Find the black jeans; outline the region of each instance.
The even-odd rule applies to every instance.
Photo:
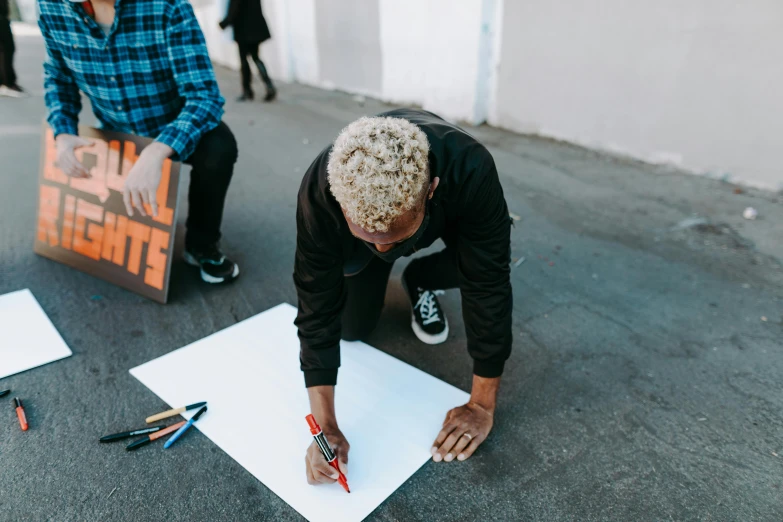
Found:
[[[384,305],[387,284],[393,265],[373,255],[372,259],[364,269],[354,275],[345,277],[346,301],[342,317],[342,338],[349,341],[364,340],[376,327]],[[415,259],[410,262],[403,275],[410,291],[420,287],[427,290],[443,290],[459,287],[459,279],[456,258],[456,249],[448,246],[443,250],[425,257]]]
[[[10,21],[2,19],[0,19],[0,85],[15,86],[17,81],[16,75],[13,66],[13,57],[15,50],[13,35],[11,29]]]
[[[189,214],[187,220],[186,248],[200,250],[208,247],[218,242],[221,236],[220,231],[226,194],[231,180],[238,153],[236,141],[232,132],[226,124],[222,122],[216,128],[203,135],[194,152],[194,153],[183,162],[192,166],[189,194]]]
[[[248,58],[251,59],[258,69],[264,83],[269,90],[274,90],[273,84],[264,64],[258,55],[260,43],[255,43],[237,42],[240,59],[242,88],[244,93],[252,96],[253,92],[251,87],[252,81],[252,75]]]

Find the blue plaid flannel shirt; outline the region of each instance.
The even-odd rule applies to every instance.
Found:
[[[191,6],[187,0],[115,0],[115,21],[107,37],[92,18],[86,15],[82,7],[67,0],[39,0],[40,17],[39,23],[47,48],[48,58],[44,66],[45,103],[49,111],[48,121],[57,136],[62,133],[77,134],[78,116],[81,109],[80,89],[90,99],[94,113],[104,128],[152,138],[171,147],[179,160],[187,159],[194,151],[202,135],[218,125],[222,117],[224,101],[215,78],[203,35]]]

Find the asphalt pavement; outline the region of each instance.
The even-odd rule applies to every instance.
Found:
[[[512,231],[515,346],[505,372],[495,427],[488,441],[465,463],[427,463],[367,519],[374,521],[660,520],[781,521],[783,512],[783,197],[709,179],[482,126],[468,129],[488,146],[495,158],[511,212],[518,218]],[[132,454],[96,442],[98,437],[165,406],[127,370],[283,302],[296,303],[291,275],[295,243],[295,195],[308,163],[354,118],[391,108],[381,102],[297,85],[280,84],[276,103],[238,104],[239,74],[218,68],[219,83],[228,101],[225,119],[237,136],[241,153],[225,210],[223,248],[241,264],[243,275],[233,286],[208,288],[182,260],[174,261],[169,304],[164,306],[33,254],[41,122],[45,115],[41,84],[43,47],[39,37],[17,38],[20,83],[34,95],[21,101],[0,98],[0,294],[24,288],[31,290],[74,353],[70,358],[1,380],[0,388],[12,388],[25,398],[31,431],[20,432],[10,403],[0,409],[0,521],[299,521],[298,514],[195,429],[179,443],[179,451],[142,451]],[[469,390],[471,373],[457,291],[448,291],[442,301],[452,327],[447,343],[432,347],[417,342],[408,326],[409,310],[399,283],[403,261],[394,270],[381,323],[368,343],[464,390]],[[749,205],[759,210],[758,220],[745,221],[740,214]],[[93,121],[87,107],[83,123]]]

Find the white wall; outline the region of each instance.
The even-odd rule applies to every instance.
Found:
[[[783,127],[783,0],[660,0],[653,2],[618,0],[506,0],[497,92],[488,122],[517,131],[547,135],[656,162],[670,162],[692,170],[771,189],[783,189],[783,168],[780,156]]]
[[[29,24],[37,23],[38,14],[37,9],[36,0],[16,0],[16,4],[20,15],[21,21],[25,22]]]
[[[294,81],[312,85],[319,85],[319,70],[316,27],[316,17],[315,0],[271,0],[263,3],[265,7],[273,5],[275,9],[282,13],[283,23],[274,28],[269,28],[274,31],[271,38],[279,40],[281,52],[285,55],[285,61],[281,60],[281,64],[286,64],[286,69],[272,67],[271,75],[278,70],[284,73],[281,77]]]
[[[238,50],[233,39],[233,33],[231,28],[224,31],[219,28],[218,24],[226,15],[229,0],[191,0],[194,11],[204,34],[211,60],[219,64],[237,70],[239,66]],[[261,45],[261,57],[269,68],[277,72],[276,76],[285,79],[289,79],[288,72],[280,61],[286,59],[286,46],[277,39],[273,39]],[[264,0],[262,3],[264,14],[273,36],[282,31],[284,13],[280,12],[282,6],[273,1]],[[306,0],[310,5],[313,0]]]
[[[239,68],[238,52],[232,38],[232,30],[223,31],[217,26],[226,13],[228,0],[192,0],[191,4],[207,41],[210,58],[215,62],[234,68]]]
[[[481,14],[482,2],[478,0],[380,0],[381,42],[383,65],[383,87],[381,98],[393,102],[418,104],[424,108],[452,119],[473,121],[479,63],[479,42],[481,30]]]
[[[316,5],[316,28],[319,78],[321,85],[340,88],[352,92],[363,92],[377,96],[382,90],[382,52],[380,42],[380,17],[378,1],[356,0],[317,0]]]
[[[670,163],[700,173],[773,190],[783,190],[783,163],[779,157],[783,125],[783,0],[660,0],[656,1],[602,0],[262,0],[264,11],[273,39],[262,45],[262,56],[274,78],[371,95],[387,101],[421,106],[452,120],[489,123],[520,132],[541,134],[658,163]],[[228,0],[192,0],[214,61],[236,69],[239,63],[230,31],[222,32],[216,25],[224,15]],[[25,18],[35,17],[35,0],[16,0]]]
[[[497,10],[502,0],[263,0],[263,8],[273,39],[262,46],[263,57],[273,77],[331,89],[338,89],[373,96],[390,102],[417,105],[451,119],[479,123],[485,119],[490,68],[486,62],[495,60],[494,26],[498,21]],[[227,0],[192,0],[206,37],[213,61],[237,69],[236,51],[230,42],[230,33],[222,34],[215,28],[224,11]]]

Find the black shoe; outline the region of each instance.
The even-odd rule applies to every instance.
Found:
[[[259,71],[262,81],[266,88],[266,94],[264,98],[264,102],[270,102],[276,98],[277,92],[264,64],[260,59],[255,61],[255,63]]]
[[[202,280],[211,284],[218,284],[231,282],[239,276],[239,269],[238,265],[229,259],[218,249],[217,244],[203,250],[186,249],[184,253],[184,260],[190,265],[199,267]]]
[[[3,96],[17,98],[24,98],[28,96],[26,92],[22,88],[15,84],[10,86],[0,85],[0,96]]]
[[[445,294],[443,290],[425,290],[419,287],[411,290],[408,287],[405,276],[403,275],[403,286],[410,298],[412,307],[412,313],[411,326],[418,339],[427,344],[433,345],[445,342],[449,331],[448,322],[439,303],[437,296]]]
[[[251,101],[255,98],[254,97],[253,93],[246,93],[248,92],[244,93],[235,100],[238,102],[242,102]]]

